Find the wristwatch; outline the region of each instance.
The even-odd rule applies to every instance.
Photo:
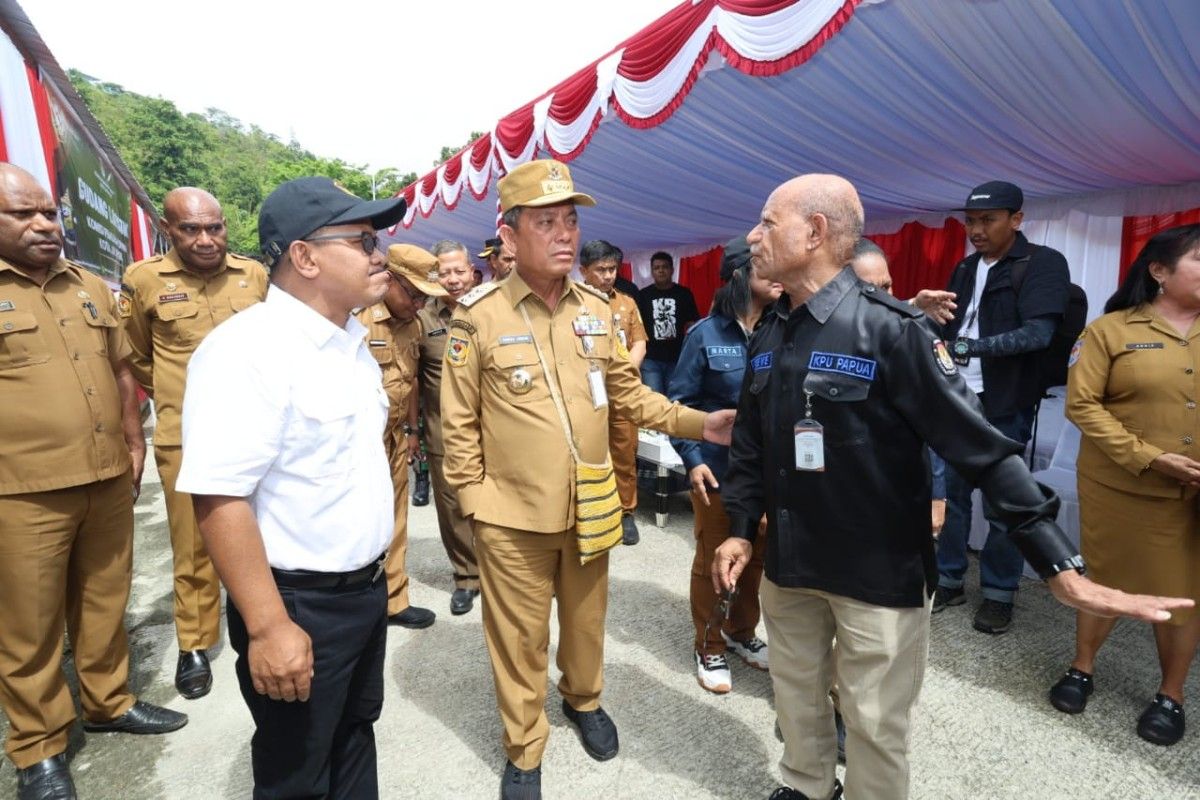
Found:
[[[1074,570],[1082,575],[1086,574],[1086,567],[1082,555],[1077,554],[1071,557],[1050,565],[1048,569],[1050,577],[1069,570]]]
[[[970,359],[970,347],[969,340],[962,338],[958,338],[951,344],[951,351],[954,362],[960,366],[964,366],[968,364]]]

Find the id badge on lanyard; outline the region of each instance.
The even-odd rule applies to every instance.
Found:
[[[602,370],[595,364],[591,364],[588,373],[588,381],[594,409],[602,408],[608,405],[604,374]]]
[[[805,389],[805,417],[795,424],[794,431],[795,469],[799,471],[825,472],[823,425],[812,418],[812,391]]]

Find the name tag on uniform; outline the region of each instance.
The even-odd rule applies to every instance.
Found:
[[[425,336],[432,337],[441,336],[446,334],[448,328],[442,327],[429,331]]]
[[[185,301],[189,299],[187,292],[176,292],[174,293],[160,294],[158,297],[158,303],[163,304],[175,302]]]
[[[821,472],[825,471],[824,455],[823,426],[818,422],[810,418],[804,418],[794,426],[794,437],[795,469],[799,471],[808,471]]]
[[[773,358],[773,351],[755,356],[751,361],[751,367],[753,372],[761,372],[771,369]]]
[[[588,381],[594,408],[598,409],[608,405],[604,374],[594,363],[588,373]]]
[[[876,362],[872,360],[849,355],[812,351],[808,368],[812,370],[842,374],[868,381],[873,381],[876,369]]]
[[[742,349],[736,346],[706,346],[706,352],[709,357],[737,357],[742,355]]]
[[[370,347],[386,347],[388,343],[386,340],[372,339],[367,341]]]
[[[522,344],[529,344],[533,343],[533,337],[529,334],[523,334],[519,335],[513,335],[501,336],[499,339],[500,346]]]
[[[1165,345],[1161,342],[1148,342],[1144,343],[1126,343],[1126,350],[1138,350],[1163,349]]]

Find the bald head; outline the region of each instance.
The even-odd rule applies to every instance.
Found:
[[[823,174],[808,174],[789,180],[775,191],[784,193],[784,201],[794,204],[799,214],[810,219],[818,215],[822,216],[826,223],[826,237],[831,256],[841,264],[845,264],[851,257],[854,245],[861,237],[864,221],[863,209],[856,190],[848,180],[837,175]]]
[[[57,207],[49,194],[28,171],[10,163],[0,161],[0,257],[32,276],[42,276],[61,256],[63,242]]]
[[[214,196],[202,189],[191,187],[181,187],[168,192],[163,201],[164,218],[163,225],[164,232],[171,241],[173,248],[188,269],[198,272],[208,272],[218,270],[224,262],[227,250],[227,231],[221,206]]]

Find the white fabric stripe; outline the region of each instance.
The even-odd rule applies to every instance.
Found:
[[[9,161],[29,171],[48,192],[52,189],[41,139],[24,59],[5,35],[0,34],[0,117],[3,121],[5,144]]]

